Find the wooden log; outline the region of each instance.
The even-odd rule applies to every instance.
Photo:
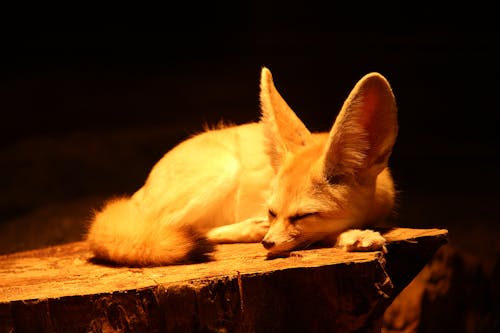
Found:
[[[267,259],[261,244],[236,244],[218,245],[212,261],[196,264],[141,268],[113,267],[95,263],[85,243],[79,242],[32,251],[0,256],[0,332],[251,332],[379,332],[383,313],[395,297],[418,273],[439,247],[447,242],[447,229],[396,229],[385,232],[385,236],[389,241],[387,254],[380,252],[346,252],[333,248],[314,249],[293,252],[288,258]]]

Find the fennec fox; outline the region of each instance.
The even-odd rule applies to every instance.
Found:
[[[366,228],[386,219],[393,211],[395,191],[388,162],[397,134],[397,107],[390,85],[382,75],[373,72],[361,78],[347,98],[329,133],[311,133],[287,104],[275,88],[271,73],[266,67],[261,72],[260,90],[261,118],[259,122],[205,131],[179,144],[161,158],[151,171],[143,187],[130,197],[121,197],[107,202],[101,210],[96,212],[89,227],[87,239],[96,258],[122,265],[140,266],[165,265],[198,260],[212,251],[214,244],[236,242],[261,242],[271,257],[320,242],[332,246],[343,231]],[[357,244],[362,248],[364,232],[347,238],[342,246],[350,249]]]

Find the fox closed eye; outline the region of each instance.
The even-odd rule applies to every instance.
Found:
[[[294,223],[299,220],[302,219],[318,214],[317,212],[310,212],[306,213],[300,213],[290,216],[288,219],[290,223]],[[277,215],[277,214],[274,210],[270,209],[268,211],[269,220],[272,220],[276,219]]]
[[[294,215],[290,217],[289,218],[290,223],[292,223],[292,224],[298,221],[299,220],[304,219],[308,217],[310,217],[317,214],[316,212],[310,212],[308,213],[303,213]]]

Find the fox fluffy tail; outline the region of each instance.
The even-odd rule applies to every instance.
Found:
[[[157,223],[152,223],[140,213],[138,205],[129,198],[118,198],[107,203],[102,210],[96,212],[87,234],[87,240],[91,250],[95,255],[95,259],[114,264],[132,266],[146,266],[167,265],[193,261],[200,261],[208,259],[207,253],[213,252],[213,245],[202,235],[193,228],[188,226],[181,226],[165,224],[159,227]]]

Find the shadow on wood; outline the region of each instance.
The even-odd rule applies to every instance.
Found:
[[[90,260],[92,256],[84,241],[32,251],[0,256],[0,331],[31,332],[211,332],[288,332],[293,331],[322,332],[332,330],[336,332],[380,332],[383,314],[394,298],[419,272],[440,246],[447,242],[447,229],[394,229],[384,233],[388,241],[388,252],[345,252],[332,248],[308,250],[293,252],[290,257],[266,260],[266,253],[260,244],[230,244],[217,246],[213,261],[198,264],[140,268],[114,267],[95,264]]]

